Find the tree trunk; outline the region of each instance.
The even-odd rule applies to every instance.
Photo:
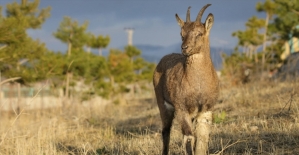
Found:
[[[69,69],[68,67],[66,75],[66,79],[65,94],[65,99],[68,100],[69,98],[69,85],[71,73],[70,74]],[[67,53],[68,59],[71,55],[71,52],[72,44],[69,40],[68,42],[68,49]],[[70,40],[72,37],[72,35],[70,35]]]
[[[2,93],[3,95],[2,88],[2,84],[0,83],[0,105],[2,105]],[[0,82],[3,82],[2,81],[2,73],[0,69]],[[1,115],[1,109],[0,111],[0,117]]]
[[[20,113],[20,109],[21,97],[21,85],[18,81],[17,84],[17,97],[18,95],[17,106],[16,113],[19,114]],[[17,66],[17,71],[20,72],[20,62]]]
[[[111,98],[112,93],[114,93],[114,76],[112,75],[110,75],[110,83],[112,92],[110,92],[109,95],[110,100]]]
[[[21,84],[19,83],[17,83],[17,93],[18,97],[17,106],[16,113],[19,114],[20,114],[21,99]]]
[[[99,48],[99,56],[102,56],[102,48]]]
[[[258,62],[257,51],[257,47],[254,47],[253,51],[254,49],[255,62],[256,64]]]
[[[68,99],[69,97],[69,84],[70,78],[70,74],[71,73],[67,72],[66,77],[66,83],[65,94],[65,98]]]
[[[69,58],[71,55],[72,44],[69,40],[68,42],[68,49],[67,54]]]
[[[253,55],[253,49],[251,44],[248,49],[249,49],[249,57],[251,61],[253,58],[252,59]]]
[[[266,15],[265,26],[265,30],[263,40],[263,44],[262,59],[262,68],[264,68],[265,62],[265,57],[266,47],[267,33],[267,29],[270,16],[268,12]]]
[[[87,53],[91,53],[91,47],[87,47]]]

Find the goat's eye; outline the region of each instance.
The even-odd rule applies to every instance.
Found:
[[[202,33],[198,33],[197,36],[202,36],[203,34]]]
[[[184,38],[184,37],[182,36],[181,38],[183,42]]]

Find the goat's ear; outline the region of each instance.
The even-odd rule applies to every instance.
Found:
[[[205,23],[205,28],[208,35],[210,31],[214,22],[214,18],[213,14],[210,13],[207,17]]]
[[[180,27],[183,27],[184,23],[184,22],[176,13],[175,15],[176,19]]]

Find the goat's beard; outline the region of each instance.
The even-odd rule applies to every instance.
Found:
[[[193,48],[191,49],[187,52],[185,51],[187,50],[182,50],[182,54],[187,57],[191,55],[192,55]]]

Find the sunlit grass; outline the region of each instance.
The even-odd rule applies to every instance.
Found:
[[[98,105],[82,106],[81,103],[54,109],[34,110],[30,111],[24,110],[21,115],[17,116],[14,112],[1,112],[0,123],[0,154],[11,154],[30,155],[34,154],[53,155],[84,154],[125,154],[137,154],[160,154],[162,143],[160,131],[161,131],[161,123],[158,109],[154,99],[143,99],[141,100],[131,100],[126,102],[126,104],[109,104],[105,106]],[[299,99],[298,90],[298,84],[293,82],[287,83],[259,82],[246,85],[223,88],[219,100],[215,107],[214,114],[218,114],[219,120],[213,124],[210,139],[210,144],[209,148],[210,154],[284,154],[299,154],[299,124],[298,120],[299,114],[298,103]],[[183,153],[181,144],[182,138],[179,126],[175,120],[171,135],[170,154],[178,155]]]

